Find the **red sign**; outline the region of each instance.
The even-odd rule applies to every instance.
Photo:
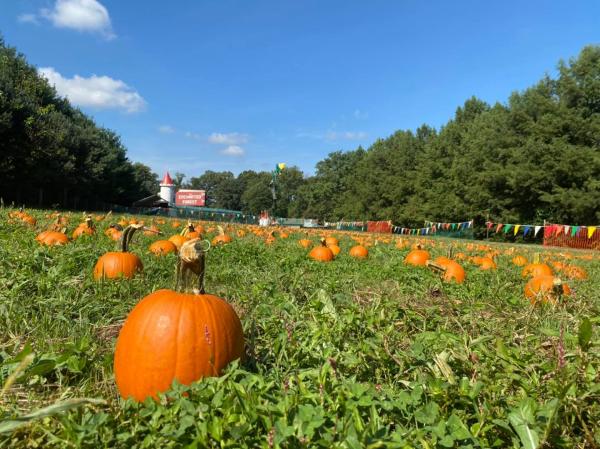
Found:
[[[206,195],[204,190],[188,190],[184,189],[180,190],[176,193],[176,200],[175,204],[179,206],[194,206],[201,207],[205,206],[205,201]]]

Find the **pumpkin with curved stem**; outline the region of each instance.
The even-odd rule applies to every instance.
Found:
[[[202,234],[198,231],[196,229],[192,223],[189,219],[186,227],[182,230],[181,235],[185,237],[187,238],[185,239],[191,239],[200,238]]]
[[[414,249],[409,252],[403,262],[406,264],[417,266],[425,266],[427,261],[430,259],[430,255],[428,251],[419,248]]]
[[[175,380],[186,385],[206,376],[218,376],[231,361],[243,358],[245,345],[242,326],[234,309],[224,300],[216,296],[204,293],[205,251],[201,246],[202,242],[197,239],[187,241],[181,248],[177,274],[178,285],[182,291],[159,290],[142,299],[129,314],[118,336],[114,359],[114,370],[116,383],[121,396],[141,401],[149,397],[156,399],[159,393],[167,391]],[[198,284],[197,289],[190,289],[189,280],[197,274]]]
[[[76,239],[85,235],[92,236],[95,232],[95,228],[91,216],[87,216],[85,222],[81,223],[74,231],[72,235],[73,239]]]
[[[158,255],[165,255],[171,253],[176,253],[178,250],[175,244],[168,240],[157,240],[150,245],[149,249],[153,254]]]
[[[447,258],[443,258],[438,263],[439,257],[435,262],[427,261],[426,264],[428,267],[438,272],[442,275],[442,279],[446,282],[450,282],[463,283],[465,279],[465,272],[463,268],[460,264],[453,260]]]
[[[312,259],[321,262],[329,262],[334,259],[334,255],[331,249],[328,246],[327,248],[325,239],[321,239],[321,245],[316,246],[310,251],[309,256]]]
[[[350,249],[349,254],[351,257],[360,259],[364,259],[368,258],[368,250],[365,246],[359,245],[355,245],[357,246],[354,246]]]
[[[212,239],[211,243],[213,246],[224,245],[232,242],[232,238],[224,232],[223,228],[221,226],[217,226],[219,234]]]
[[[531,278],[526,285],[524,291],[525,296],[529,299],[532,304],[539,302],[554,302],[564,295],[569,296],[571,291],[568,285],[563,283],[560,279],[555,277],[552,275],[541,275]]]
[[[143,265],[141,261],[137,255],[128,252],[128,247],[134,233],[143,226],[140,225],[129,225],[123,232],[121,243],[121,252],[109,252],[100,257],[94,269],[94,278],[97,280],[102,279],[133,278],[136,273],[142,271]]]

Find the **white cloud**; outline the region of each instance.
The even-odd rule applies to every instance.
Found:
[[[20,23],[24,23],[39,24],[39,22],[38,17],[34,14],[22,14],[17,17],[18,22]]]
[[[172,126],[168,125],[162,125],[157,128],[160,133],[165,134],[172,134],[176,131],[175,130]]]
[[[98,0],[57,0],[52,9],[42,9],[38,15],[48,20],[56,27],[73,29],[78,31],[93,32],[99,33],[110,40],[115,37],[112,28],[110,17],[107,9]]]
[[[52,86],[53,84],[59,94],[66,97],[75,105],[97,109],[120,109],[126,112],[131,113],[139,112],[145,108],[146,104],[145,100],[137,92],[122,81],[113,79],[107,76],[99,76],[93,75],[87,78],[76,75],[72,78],[65,78],[52,67],[39,68],[40,74],[46,78]]]
[[[359,140],[363,139],[367,137],[367,133],[362,131],[328,131],[325,136],[325,140],[333,141],[338,140]]]
[[[249,142],[248,141],[248,135],[235,132],[233,133],[213,133],[209,136],[208,141],[214,144],[220,144],[233,145],[233,146]]]
[[[188,131],[184,134],[185,136],[185,137],[196,140],[202,140],[202,136],[198,134],[193,132]]]
[[[237,145],[230,145],[220,152],[221,153],[228,156],[232,156],[239,157],[244,155],[245,154],[245,150],[241,147]]]

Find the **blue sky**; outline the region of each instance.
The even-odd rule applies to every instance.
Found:
[[[368,147],[373,141],[401,129],[413,129],[424,123],[439,127],[452,116],[457,106],[473,95],[491,103],[506,100],[511,91],[525,89],[547,73],[554,74],[557,61],[575,56],[585,44],[600,44],[600,1],[462,1],[372,0],[368,1],[286,0],[140,1],[126,0],[0,0],[0,32],[55,84],[59,92],[72,100],[99,123],[119,133],[132,160],[145,162],[161,175],[166,169],[193,177],[207,170],[269,170],[280,161],[312,173],[316,163],[332,151]]]

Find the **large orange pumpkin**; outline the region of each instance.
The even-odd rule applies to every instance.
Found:
[[[334,259],[334,255],[331,249],[326,246],[325,238],[321,240],[321,245],[316,246],[310,251],[309,256],[311,259],[322,262],[329,262]]]
[[[356,245],[351,248],[349,252],[349,255],[354,258],[362,259],[366,259],[368,256],[368,249],[365,247],[361,245]]]
[[[430,258],[430,255],[428,251],[421,249],[412,249],[407,255],[403,263],[416,266],[425,266],[427,262]]]
[[[128,279],[133,278],[136,273],[142,271],[143,265],[138,256],[132,253],[128,252],[128,246],[135,231],[143,226],[140,225],[129,225],[123,232],[121,243],[121,252],[108,252],[101,256],[97,262],[94,269],[94,277],[96,280],[103,279],[114,279],[123,277]]]
[[[196,273],[199,279],[199,289],[197,293],[182,293],[170,290],[159,290],[142,299],[134,308],[127,318],[117,340],[114,361],[114,370],[116,383],[122,397],[142,401],[149,397],[157,398],[158,393],[168,390],[175,380],[183,384],[189,384],[205,376],[217,376],[231,362],[244,356],[244,339],[242,326],[236,312],[225,300],[204,292],[203,282],[204,268],[204,251],[199,251],[195,240],[187,242],[181,250],[186,256],[180,256],[178,271],[178,284],[186,287],[185,280],[188,275]],[[200,267],[199,271],[192,267]]]

